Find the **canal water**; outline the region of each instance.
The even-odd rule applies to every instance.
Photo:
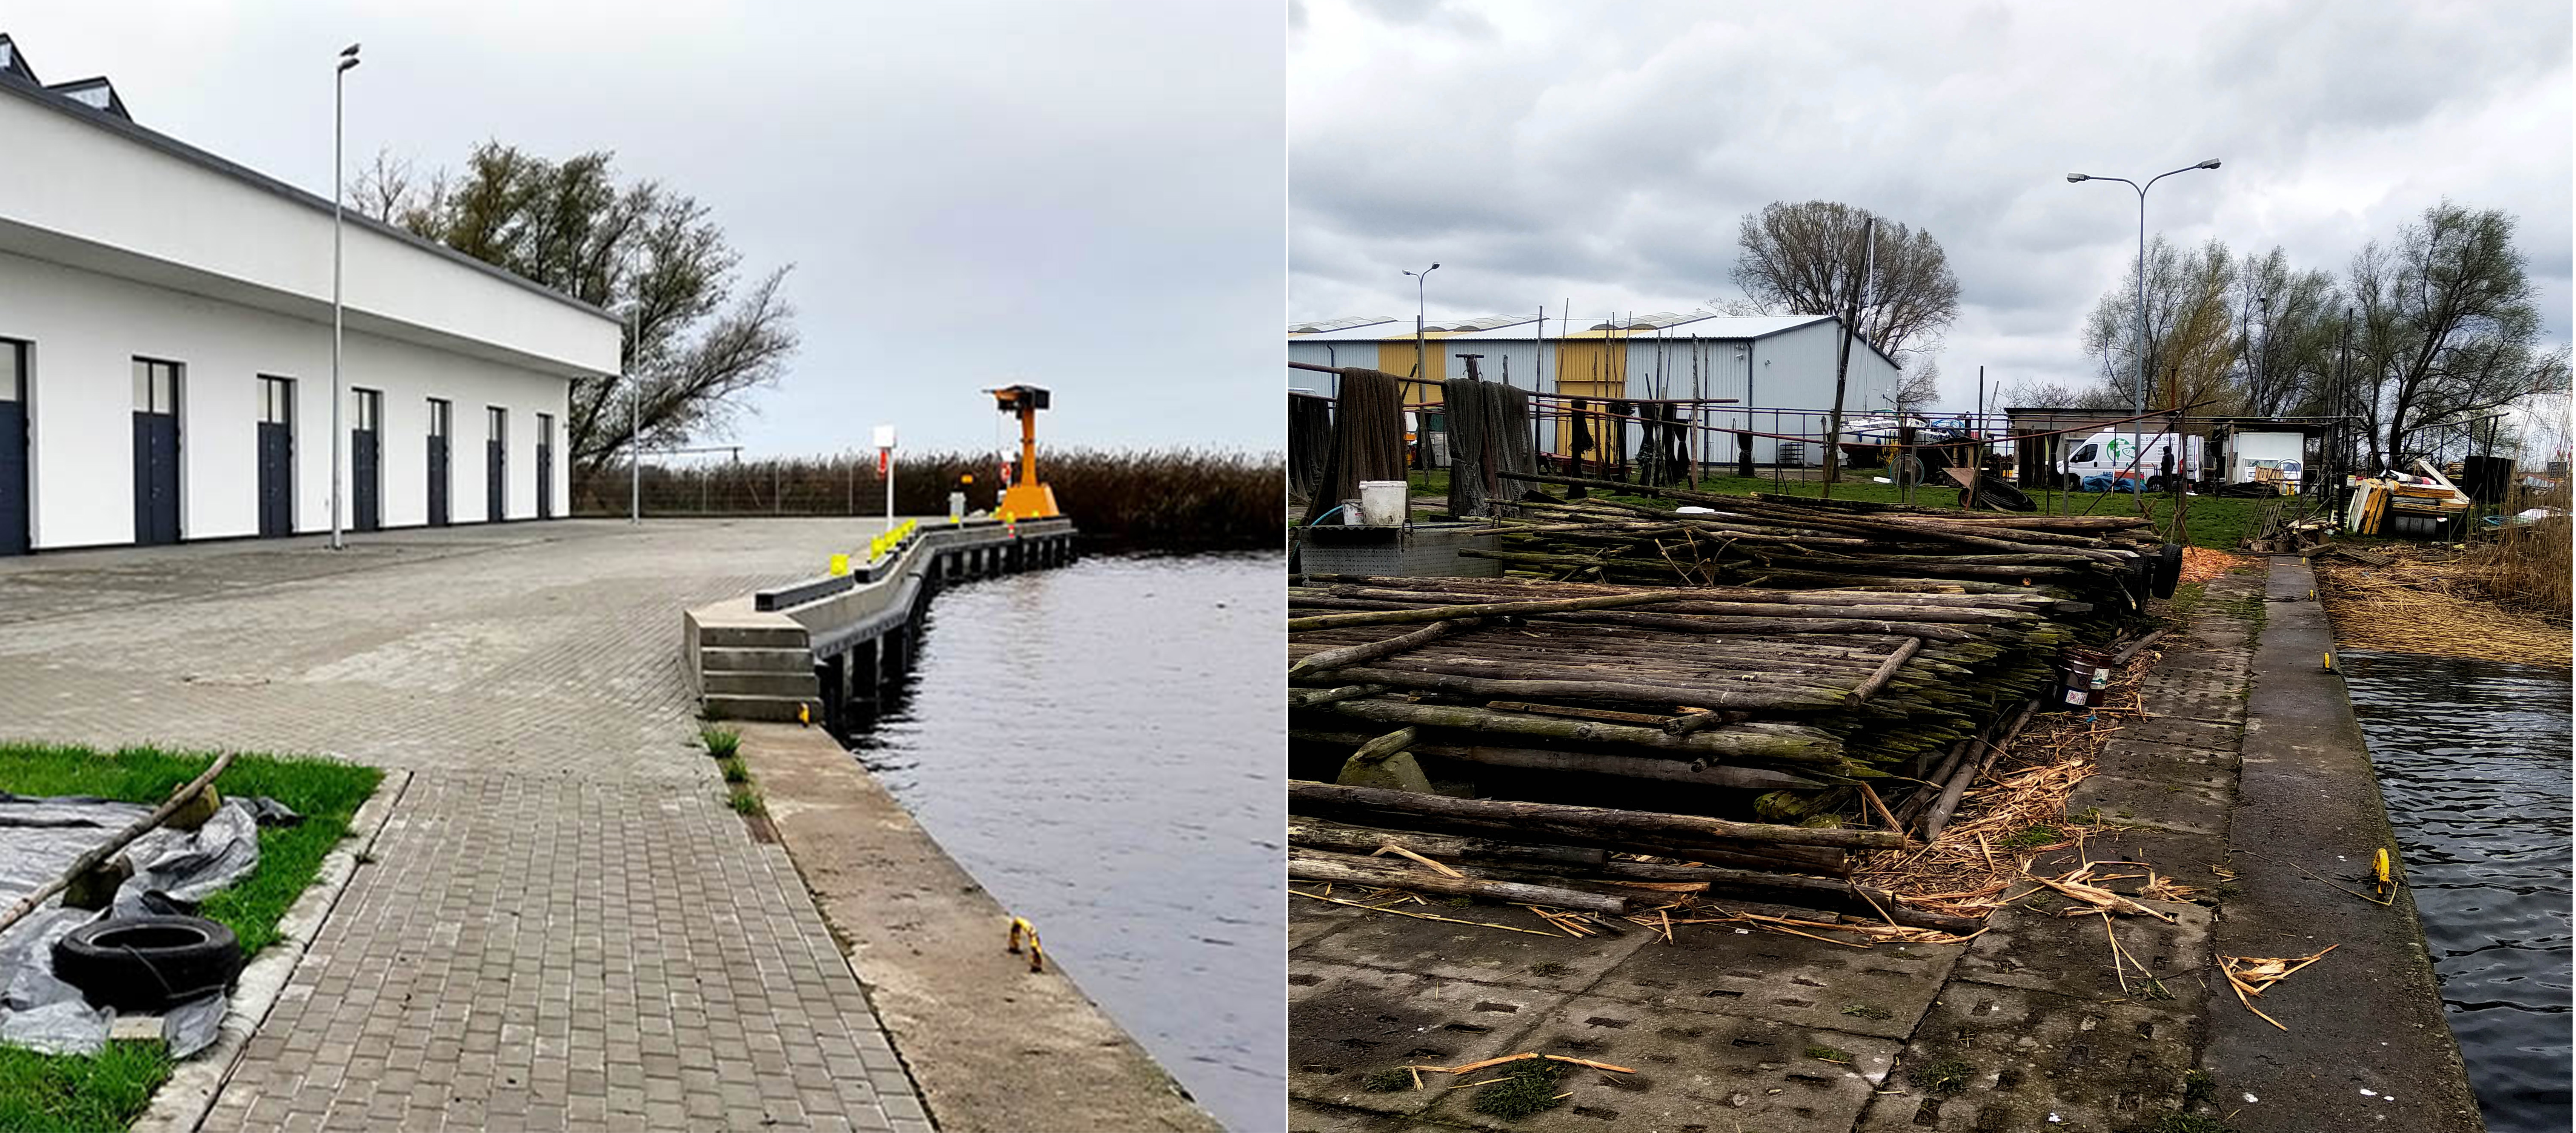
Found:
[[[1286,664],[1278,629],[1284,617],[1283,564],[1277,555],[1089,558],[1067,567],[956,585],[935,598],[906,695],[848,743],[930,833],[1009,909],[1029,918],[1086,991],[1218,1118],[1237,1131],[1276,1128],[1284,1094],[1283,794],[1278,787],[1286,724],[1277,694]]]
[[[2571,727],[2569,674],[2565,670],[2389,653],[2346,651],[2336,657],[2370,750],[2401,849],[2451,1024],[2490,1133],[2562,1133],[2571,1128],[2571,934],[2570,838]]]

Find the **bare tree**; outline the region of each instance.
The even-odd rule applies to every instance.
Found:
[[[1999,404],[2005,408],[2024,408],[2057,409],[2082,407],[2083,393],[2076,388],[2062,383],[2036,379],[2016,379],[2002,385],[1999,392]]]
[[[399,224],[397,213],[407,204],[421,197],[421,188],[415,185],[412,164],[407,160],[398,158],[388,149],[380,149],[368,165],[359,169],[348,185],[347,199],[350,207],[362,215],[386,224]]]
[[[781,292],[788,267],[774,268],[736,293],[740,257],[701,203],[652,181],[619,183],[608,152],[584,153],[556,163],[494,141],[476,147],[459,173],[440,172],[424,183],[385,155],[359,177],[366,208],[383,220],[621,316],[626,326],[623,373],[575,385],[566,428],[575,467],[595,468],[626,452],[637,435],[648,448],[681,443],[723,428],[749,389],[774,383],[799,343],[793,309]]]
[[[2182,250],[2157,237],[2146,252],[2145,405],[2152,410],[2205,402],[2200,413],[2234,412],[2240,400],[2231,378],[2236,355],[2236,326],[2229,298],[2237,275],[2236,261],[2224,244],[2215,239],[2198,249]],[[2139,321],[2136,267],[2132,267],[2121,284],[2104,295],[2086,322],[2083,345],[2101,366],[2103,408],[2132,405],[2138,373]]]
[[[1859,243],[1863,222],[1875,214],[1838,202],[1812,201],[1798,203],[1776,202],[1742,218],[1738,235],[1741,252],[1732,274],[1746,298],[1716,304],[1734,314],[1840,315],[1856,281],[1861,286],[1857,334],[1902,365],[1913,355],[1937,350],[1941,336],[1956,315],[1959,289],[1941,246],[1930,234],[1878,216],[1867,256]],[[1870,263],[1867,280],[1858,280],[1865,259]]]
[[[2446,200],[2426,209],[2418,223],[2402,226],[2393,245],[2368,244],[2353,259],[2347,282],[2356,310],[2352,365],[2367,394],[2358,399],[2376,464],[2391,468],[2425,452],[2437,433],[2531,395],[2564,391],[2568,383],[2569,358],[2565,348],[2544,352],[2534,349],[2541,325],[2521,253],[2513,242],[2517,219],[2501,209],[2471,210]]]
[[[1918,363],[1907,367],[1901,372],[1896,387],[1891,393],[1881,395],[1900,416],[1919,414],[1939,399],[1940,369],[1937,360],[1918,357]]]
[[[2321,410],[2334,374],[2343,299],[2330,272],[2292,269],[2284,250],[2278,247],[2263,255],[2247,254],[2239,258],[2233,303],[2237,320],[2239,365],[2236,380],[2245,412],[2274,417],[2297,407],[2307,413]]]

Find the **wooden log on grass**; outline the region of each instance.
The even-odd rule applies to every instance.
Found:
[[[1903,836],[1890,831],[1809,827],[1737,822],[1704,816],[1491,799],[1473,799],[1292,780],[1289,785],[1292,810],[1302,803],[1311,808],[1357,810],[1518,821],[1536,821],[1608,832],[1630,832],[1765,844],[1821,846],[1849,849],[1890,849],[1902,846]]]
[[[1505,902],[1584,910],[1614,916],[1626,915],[1628,905],[1625,898],[1553,886],[1481,878],[1444,876],[1410,861],[1397,865],[1373,858],[1291,848],[1288,872],[1291,879],[1406,889],[1428,893],[1481,897]]]
[[[58,877],[25,896],[0,915],[0,932],[4,932],[85,873],[111,858],[146,833],[158,827],[202,794],[205,789],[233,763],[237,753],[226,752],[219,755],[207,769],[175,792],[157,808],[123,828],[104,842],[77,857]]]

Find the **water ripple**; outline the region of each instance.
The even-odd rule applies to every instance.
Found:
[[[937,597],[906,699],[849,743],[950,853],[1014,912],[1030,917],[1094,998],[1230,1128],[1275,1127],[1284,1095],[1284,795],[1277,789],[1286,725],[1278,694],[1286,663],[1277,628],[1285,617],[1282,562],[1273,555],[1088,559],[1072,567],[965,584]]]
[[[2571,1127],[2570,969],[2576,946],[2571,938],[2570,837],[2570,685],[2565,670],[2352,650],[2338,655],[2401,846],[2449,1019],[2491,1133],[2558,1133]]]

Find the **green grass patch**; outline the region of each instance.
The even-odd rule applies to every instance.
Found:
[[[1362,1082],[1363,1089],[1373,1092],[1393,1092],[1413,1089],[1416,1082],[1412,1073],[1403,1069],[1384,1069],[1367,1075]]]
[[[1971,1065],[1959,1059],[1944,1059],[1911,1069],[1908,1079],[1917,1087],[1938,1095],[1954,1094],[1964,1089],[1975,1072]]]
[[[735,757],[721,759],[718,766],[723,779],[727,784],[741,784],[749,781],[749,772],[740,759]]]
[[[2212,1102],[2216,1099],[2216,1081],[2208,1071],[2195,1068],[2184,1074],[2184,1103],[2187,1107]]]
[[[1843,1015],[1876,1020],[1886,1020],[1892,1017],[1892,1013],[1884,1009],[1864,1004],[1853,1004],[1840,1009]]]
[[[1805,1057],[1825,1062],[1848,1065],[1852,1060],[1852,1056],[1849,1052],[1826,1045],[1809,1045],[1804,1051]]]
[[[2026,828],[2003,840],[2000,844],[2005,848],[2020,849],[2052,845],[2064,839],[2063,831],[2055,827],[2043,825],[2036,825]]]
[[[247,957],[277,940],[276,922],[316,876],[322,859],[347,832],[350,819],[383,777],[380,770],[331,760],[243,754],[214,784],[227,797],[269,796],[304,815],[303,823],[259,830],[260,862],[251,874],[209,898],[199,912],[233,929]],[[213,755],[132,747],[109,754],[76,747],[0,743],[0,789],[28,795],[89,795],[155,805],[210,765]]]
[[[731,728],[701,727],[700,736],[702,743],[713,757],[720,759],[732,759],[737,756],[740,740],[740,733]]]
[[[2200,1115],[2169,1113],[2161,1116],[2151,1128],[2151,1133],[2236,1133],[2235,1128],[2217,1119]]]
[[[765,812],[765,807],[756,791],[747,784],[736,784],[729,793],[728,804],[736,813],[746,816],[758,815]]]
[[[228,797],[270,796],[306,817],[300,825],[259,829],[260,863],[249,875],[207,899],[199,913],[231,928],[248,956],[279,940],[276,923],[316,877],[322,860],[347,832],[351,818],[381,780],[380,770],[328,760],[243,754],[214,783]],[[163,1046],[156,1042],[116,1042],[92,1057],[42,1055],[15,1048],[0,1048],[0,1133],[42,1130],[120,1130],[141,1113],[171,1068]],[[137,748],[108,753],[77,747],[0,743],[0,790],[29,795],[88,795],[154,805],[205,770],[214,756]]]
[[[1541,1058],[1523,1060],[1494,1069],[1505,1076],[1501,1081],[1482,1087],[1474,1097],[1473,1108],[1479,1112],[1507,1119],[1518,1119],[1554,1108],[1562,1103],[1556,1083],[1565,1070],[1565,1064]]]
[[[148,1107],[153,1092],[170,1076],[172,1064],[160,1042],[120,1041],[111,1043],[98,1055],[90,1057],[45,1055],[13,1047],[0,1047],[0,1130],[8,1133],[81,1133],[123,1130]]]

